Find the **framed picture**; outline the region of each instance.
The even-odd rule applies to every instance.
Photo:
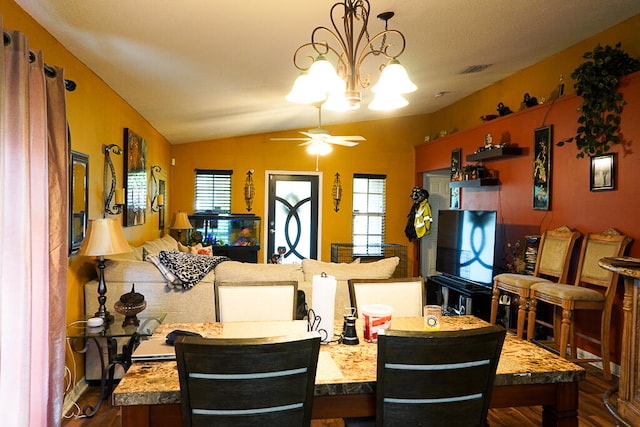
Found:
[[[147,177],[146,164],[147,144],[146,140],[129,129],[125,127],[124,132],[124,149],[125,165],[124,169],[125,197],[125,206],[123,218],[124,226],[130,226],[141,225],[145,223],[147,202]]]
[[[451,151],[451,180],[453,181],[457,180],[461,169],[461,150],[462,149],[458,148]]]
[[[462,149],[458,148],[451,151],[451,168],[450,177],[451,181],[457,181],[461,179],[461,150]],[[450,190],[450,209],[460,209],[460,188],[455,188],[451,187]]]
[[[450,190],[450,209],[460,209],[460,188],[458,187],[451,187]]]
[[[552,126],[546,126],[534,130],[534,152],[533,175],[533,195],[532,208],[538,210],[549,210],[551,197],[551,161],[552,153],[551,149],[552,137]]]
[[[615,173],[616,153],[611,153],[609,154],[599,155],[590,157],[591,161],[590,178],[590,191],[615,190]]]

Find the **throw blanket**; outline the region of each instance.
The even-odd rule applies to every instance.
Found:
[[[190,289],[204,277],[209,272],[222,262],[230,259],[224,256],[212,256],[202,255],[173,251],[161,251],[158,256],[161,263],[174,275],[179,279],[184,289]]]

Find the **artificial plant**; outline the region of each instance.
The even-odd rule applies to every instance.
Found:
[[[573,137],[558,142],[557,146],[562,146],[566,143],[575,142],[578,150],[577,158],[582,158],[586,156],[599,155],[609,151],[612,144],[620,144],[619,128],[624,101],[622,94],[618,90],[621,77],[640,70],[640,61],[631,57],[621,49],[621,43],[617,43],[614,47],[608,46],[602,47],[598,44],[592,51],[586,52],[583,56],[587,61],[578,66],[571,75],[575,82],[574,87],[578,96],[582,97],[583,101],[580,107],[580,115],[578,122],[577,134]]]

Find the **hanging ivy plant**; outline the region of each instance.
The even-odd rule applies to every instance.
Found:
[[[640,61],[631,57],[621,49],[621,43],[617,43],[614,47],[608,46],[602,47],[598,44],[591,52],[586,52],[583,56],[587,61],[578,66],[574,71],[571,76],[575,81],[574,87],[578,96],[584,98],[580,108],[581,115],[578,119],[577,135],[558,142],[557,146],[562,146],[566,143],[574,142],[579,152],[575,157],[582,158],[586,156],[599,155],[609,151],[611,144],[620,144],[619,128],[624,101],[622,94],[618,92],[619,82],[620,77],[640,70]]]

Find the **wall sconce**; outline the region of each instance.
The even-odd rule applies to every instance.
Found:
[[[254,184],[252,179],[252,175],[255,169],[250,169],[247,173],[247,175],[244,186],[244,197],[247,208],[247,211],[251,212],[255,191]]]
[[[104,211],[103,218],[108,214],[115,215],[122,213],[123,207],[125,203],[124,190],[123,188],[116,189],[116,183],[117,185],[115,170],[114,166],[110,157],[110,153],[112,152],[117,155],[122,154],[122,149],[116,144],[106,145],[104,150],[105,158],[103,177],[104,205]],[[108,193],[106,192],[107,186],[107,181],[110,173],[110,189]]]
[[[164,205],[164,195],[159,193],[159,187],[158,180],[155,174],[162,171],[162,168],[158,165],[153,165],[151,168],[152,185],[151,188],[152,192],[151,207],[151,212],[158,212]]]
[[[339,212],[339,205],[341,201],[342,197],[342,187],[339,173],[335,173],[335,179],[333,183],[332,192],[332,196],[334,204],[334,208],[335,212]]]

